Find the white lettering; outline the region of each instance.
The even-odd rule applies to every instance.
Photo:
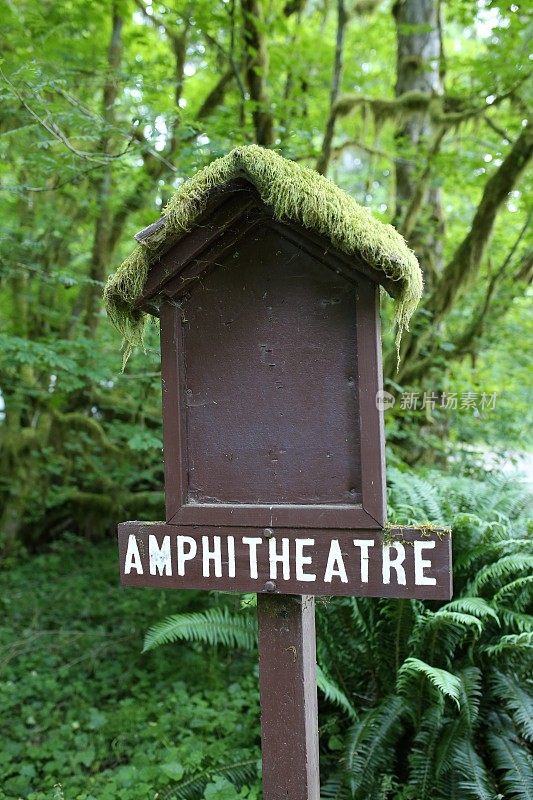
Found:
[[[405,546],[399,542],[395,542],[390,545],[383,545],[382,579],[384,584],[390,584],[391,580],[391,569],[393,568],[396,573],[396,581],[398,585],[406,585],[406,579],[404,567],[402,565],[405,559]],[[391,560],[391,550],[393,547],[396,552],[396,557]]]
[[[348,579],[340,546],[338,540],[334,539],[331,542],[324,578],[324,582],[331,582],[334,575],[335,576],[340,577],[342,583],[347,583]]]
[[[234,578],[236,573],[235,550],[235,541],[233,536],[227,536],[228,562],[228,577]]]
[[[295,562],[296,580],[303,581],[316,581],[316,574],[310,573],[305,573],[303,569],[306,564],[312,564],[312,557],[306,556],[303,555],[303,547],[314,546],[315,540],[313,539],[295,539],[295,547],[296,553]]]
[[[283,569],[283,580],[290,580],[290,563],[289,540],[288,538],[282,538],[281,542],[282,548],[281,554],[278,554],[276,550],[276,540],[273,536],[269,541],[269,555],[270,577],[272,579],[277,579],[277,564],[281,562]]]
[[[242,537],[242,543],[248,545],[249,549],[249,557],[250,579],[258,579],[257,554],[257,546],[262,543],[262,539],[255,537]]]
[[[195,539],[191,537],[182,535],[177,535],[177,571],[179,576],[185,576],[185,562],[194,559],[197,553],[197,544]],[[185,544],[188,544],[188,550],[185,552]]]
[[[202,553],[203,577],[210,578],[210,561],[214,561],[214,573],[215,577],[222,577],[222,564],[221,541],[221,536],[213,536],[213,551],[209,549],[209,536],[202,536]]]
[[[360,570],[361,582],[364,583],[368,583],[369,577],[369,549],[375,545],[375,540],[364,540],[354,539],[353,542],[354,546],[361,548]]]
[[[130,574],[131,570],[135,569],[138,574],[143,575],[143,570],[142,563],[138,548],[136,537],[134,534],[130,534],[128,538],[128,543],[125,561],[125,566],[124,571],[126,575]]]
[[[150,575],[156,575],[157,571],[161,575],[172,575],[172,567],[170,549],[170,536],[164,536],[161,547],[159,547],[156,535],[149,534],[149,555]]]
[[[415,582],[416,585],[436,585],[436,578],[427,576],[424,575],[424,568],[432,568],[432,561],[422,559],[422,550],[427,549],[433,549],[435,546],[435,541],[428,542],[416,541],[414,543],[414,560]]]

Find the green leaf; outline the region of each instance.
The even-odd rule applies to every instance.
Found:
[[[204,612],[190,613],[174,615],[150,628],[145,638],[144,651],[153,649],[161,645],[181,640],[193,642],[198,641],[211,645],[222,645],[228,647],[234,647],[249,651],[255,649],[257,636],[257,625],[255,616],[244,610],[231,614],[228,607],[210,609]]]
[[[161,765],[161,771],[168,777],[174,780],[179,780],[183,777],[184,773],[184,768],[182,764],[178,762],[166,762]]]
[[[414,676],[423,675],[442,695],[451,699],[460,707],[461,682],[459,678],[444,669],[434,667],[415,657],[409,657],[404,662],[400,668],[397,683],[397,688],[400,693],[404,694],[409,694],[412,689],[411,681]]]
[[[486,738],[494,760],[493,767],[502,773],[500,778],[508,797],[518,800],[530,800],[533,796],[533,759],[528,751],[510,738],[490,732]]]

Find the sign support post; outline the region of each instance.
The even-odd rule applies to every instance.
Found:
[[[320,796],[316,667],[315,606],[314,597],[309,595],[292,595],[258,594],[259,648],[263,782],[263,800],[319,800]]]

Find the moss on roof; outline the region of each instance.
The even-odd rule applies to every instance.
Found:
[[[239,177],[246,177],[256,188],[263,202],[270,207],[278,220],[296,222],[327,237],[337,249],[349,255],[360,254],[371,266],[399,284],[400,289],[396,304],[397,346],[420,299],[423,285],[421,272],[416,258],[401,236],[392,226],[376,220],[369,211],[331,181],[309,168],[288,160],[271,150],[252,145],[237,148],[205,167],[180,187],[163,211],[165,224],[158,234],[148,238],[138,246],[109,279],[104,291],[104,299],[109,317],[124,337],[127,357],[135,345],[142,344],[145,316],[135,305],[142,293],[149,267],[165,249],[165,242],[175,242],[191,229],[205,207],[211,191]]]

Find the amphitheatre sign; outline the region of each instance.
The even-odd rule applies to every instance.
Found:
[[[126,586],[256,592],[258,599],[260,681],[264,800],[319,800],[318,733],[314,595],[344,595],[441,600],[452,597],[450,532],[429,526],[397,528],[387,526],[383,414],[379,295],[382,286],[396,301],[399,334],[406,327],[420,296],[422,283],[419,265],[401,237],[326,179],[263,148],[249,145],[217,160],[181,186],[162,217],[137,235],[138,247],[105,287],[108,312],[130,344],[138,343],[145,313],[160,317],[166,519],[160,523],[126,522],[118,525],[121,582]]]
[[[448,599],[450,595],[450,537],[443,531],[424,532],[413,529],[388,529],[385,543],[381,534],[375,531],[340,532],[308,531],[303,537],[292,531],[280,531],[276,536],[271,529],[258,535],[244,535],[237,529],[219,529],[214,532],[199,528],[183,529],[169,534],[169,525],[130,522],[121,524],[119,535],[121,580],[124,585],[176,588],[216,589],[242,592],[261,591],[291,594],[340,595],[432,599]]]

